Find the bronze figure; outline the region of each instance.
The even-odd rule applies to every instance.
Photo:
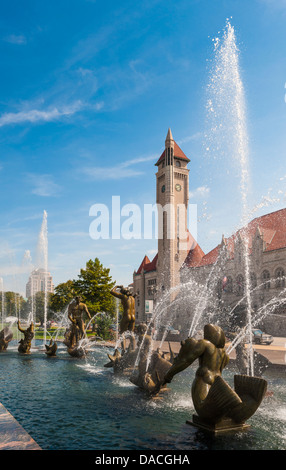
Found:
[[[68,312],[68,317],[71,322],[71,326],[66,330],[65,335],[64,343],[68,348],[68,352],[71,356],[76,357],[81,357],[86,355],[86,351],[82,343],[80,346],[80,341],[86,337],[86,333],[84,320],[83,315],[86,314],[91,321],[91,317],[87,307],[81,300],[80,297],[77,296],[73,302],[69,305]]]
[[[69,305],[68,312],[68,317],[71,322],[78,328],[76,329],[77,335],[77,341],[81,340],[86,335],[84,319],[83,320],[83,315],[85,313],[91,321],[91,317],[87,307],[81,300],[79,296],[77,296],[73,302]]]
[[[46,350],[45,353],[48,357],[52,357],[56,356],[57,347],[57,343],[55,342],[51,339],[49,345],[45,345]]]
[[[221,376],[223,370],[229,362],[229,358],[225,351],[225,336],[223,331],[220,327],[209,324],[204,326],[204,338],[200,340],[189,338],[181,342],[181,348],[178,355],[175,359],[173,365],[166,374],[163,383],[169,383],[175,375],[188,367],[198,358],[199,364],[192,386],[192,397],[194,406],[197,413],[189,423],[214,432],[224,432],[233,429],[241,429],[246,428],[245,421],[252,416],[259,406],[266,392],[267,382],[261,378],[244,375],[234,375],[234,391]]]
[[[152,340],[151,336],[147,334],[147,324],[139,324],[138,326],[139,342],[138,340],[139,347],[138,358],[139,356],[138,368],[133,373],[130,378],[130,381],[148,394],[153,396],[158,395],[159,392],[166,390],[166,384],[163,384],[164,377],[165,375],[172,365],[172,363],[164,358],[164,355],[158,348],[157,351],[152,351]],[[173,354],[170,347],[170,357],[173,357]]]
[[[118,373],[127,375],[131,373],[134,367],[138,353],[138,348],[136,344],[136,339],[133,334],[129,339],[130,339],[128,347],[120,352],[117,348],[115,350],[113,355],[109,354],[108,355],[110,362],[104,365],[104,367],[113,368],[114,373]]]
[[[12,339],[13,338],[13,334],[9,327],[5,327],[0,333],[0,352],[5,351],[6,351],[9,343]]]
[[[119,329],[119,333],[122,334],[127,330],[134,331],[135,325],[135,298],[132,294],[130,290],[121,286],[116,286],[111,290],[111,294],[117,298],[119,298],[123,307],[123,313],[122,318],[120,322]],[[119,288],[119,292],[117,291]]]
[[[18,320],[18,329],[20,332],[24,334],[24,338],[19,341],[19,343],[18,352],[22,354],[29,354],[30,352],[32,340],[34,337],[34,324],[32,321],[30,325],[26,330],[22,328],[20,324],[20,320]]]

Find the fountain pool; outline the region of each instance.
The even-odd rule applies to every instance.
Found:
[[[42,345],[37,350],[37,343],[29,356],[18,355],[16,341],[11,341],[8,351],[0,355],[1,376],[0,381],[0,401],[40,446],[44,450],[180,450],[233,450],[281,450],[286,448],[286,397],[285,378],[270,368],[264,375],[268,383],[268,389],[273,392],[273,396],[265,398],[257,411],[249,421],[251,427],[248,431],[214,437],[186,424],[186,420],[191,418],[194,411],[190,390],[196,366],[188,368],[175,378],[161,400],[147,399],[145,395],[126,378],[116,376],[111,369],[104,368],[109,347],[95,347],[85,359],[75,359],[69,356],[65,347],[59,345],[56,358],[48,358],[44,353]],[[234,372],[227,368],[223,376],[231,385]]]

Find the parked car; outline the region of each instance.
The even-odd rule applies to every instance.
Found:
[[[252,329],[252,341],[256,344],[263,344],[270,345],[273,341],[273,336],[265,333],[261,330],[259,329]]]

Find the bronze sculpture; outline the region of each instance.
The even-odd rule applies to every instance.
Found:
[[[115,374],[119,373],[127,375],[131,373],[134,367],[138,353],[138,348],[136,344],[136,339],[134,335],[131,335],[129,344],[127,349],[122,349],[121,353],[116,347],[113,355],[108,354],[109,362],[103,366],[108,368],[112,367]]]
[[[65,335],[64,343],[68,348],[68,352],[71,356],[76,357],[81,357],[86,355],[86,351],[83,345],[83,341],[86,336],[85,324],[83,318],[84,312],[91,321],[91,317],[87,307],[81,300],[78,295],[71,303],[68,308],[68,317],[71,322],[71,326],[66,330]]]
[[[71,322],[77,327],[76,329],[77,337],[77,341],[81,339],[86,335],[84,319],[83,320],[83,315],[85,312],[88,317],[91,321],[91,317],[87,307],[82,301],[81,303],[81,299],[78,295],[73,302],[69,305],[68,312],[68,317]]]
[[[152,351],[152,341],[151,336],[147,334],[147,325],[145,324],[138,325],[139,340],[138,342],[139,346],[138,359],[139,357],[138,368],[133,373],[130,378],[130,381],[148,394],[153,396],[158,395],[158,393],[166,389],[166,384],[162,383],[165,375],[172,365],[170,361],[165,359],[164,355],[158,348],[157,351]],[[173,354],[170,347],[170,356],[173,357]]]
[[[199,364],[192,386],[192,399],[197,415],[193,415],[193,421],[187,421],[188,423],[213,432],[224,432],[235,429],[243,429],[248,427],[244,422],[252,416],[259,406],[266,392],[267,382],[261,378],[244,375],[234,375],[234,391],[221,376],[223,370],[229,362],[229,358],[224,349],[225,337],[223,330],[217,326],[210,324],[204,326],[204,338],[200,340],[189,338],[181,343],[181,348],[172,366],[166,374],[163,383],[170,383],[174,376],[189,366],[198,358]]]
[[[113,296],[120,299],[123,309],[123,313],[122,318],[120,322],[119,329],[119,334],[123,334],[126,330],[134,331],[135,325],[135,298],[132,294],[130,290],[121,286],[116,286],[110,291]],[[116,290],[119,289],[119,292]]]
[[[9,327],[5,327],[0,333],[0,352],[5,351],[6,351],[9,343],[12,339],[13,338],[13,334]]]
[[[55,342],[51,339],[49,345],[45,345],[46,350],[45,353],[48,357],[52,357],[56,356],[57,347],[57,343]]]
[[[107,354],[110,361],[109,363],[105,364],[105,367],[113,367],[114,373],[124,373],[128,375],[134,371],[135,363],[139,352],[141,348],[141,344],[144,338],[147,331],[147,326],[145,323],[141,323],[136,326],[134,330],[134,334],[130,334],[129,341],[129,345],[126,349],[126,339],[125,337],[121,344],[122,347],[121,352],[117,349],[115,351],[113,355]]]
[[[26,330],[22,328],[20,324],[20,320],[18,320],[18,330],[22,333],[24,334],[24,338],[22,338],[19,342],[18,352],[22,354],[29,354],[30,352],[32,340],[34,336],[34,324],[32,321],[30,325]]]

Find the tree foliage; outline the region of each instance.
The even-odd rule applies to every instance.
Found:
[[[85,301],[91,313],[95,314],[102,311],[114,314],[115,310],[115,302],[114,297],[110,294],[110,290],[114,287],[115,283],[112,281],[112,277],[110,275],[110,269],[104,267],[96,257],[94,261],[90,259],[86,264],[86,268],[81,270],[77,281],[74,282],[75,290]]]
[[[95,260],[90,259],[86,264],[85,269],[81,269],[77,280],[69,280],[56,286],[53,294],[48,293],[47,298],[47,320],[51,319],[55,313],[62,312],[76,296],[80,296],[87,306],[92,316],[99,312],[103,312],[107,313],[106,318],[102,319],[98,318],[100,325],[101,334],[106,336],[115,315],[115,299],[109,292],[115,285],[110,274],[110,269],[103,267],[98,258],[93,259]],[[37,322],[44,323],[45,309],[45,292],[37,292],[32,298],[24,299],[20,294],[13,292],[4,292],[4,311],[5,317],[12,316],[16,316],[26,320],[33,309]],[[2,311],[2,299],[0,295],[0,315]]]
[[[55,288],[55,293],[51,295],[50,304],[50,309],[56,312],[62,311],[75,296],[80,296],[86,304],[92,316],[93,315],[98,312],[107,312],[114,315],[115,309],[115,303],[114,298],[110,293],[110,291],[115,284],[110,275],[110,269],[103,267],[98,258],[94,260],[90,259],[86,264],[85,269],[81,269],[77,279],[68,281],[60,284]]]
[[[70,302],[73,298],[77,295],[74,286],[74,281],[70,280],[68,280],[68,281],[64,283],[60,283],[59,285],[55,287],[54,294],[51,294],[50,300],[49,307],[52,311],[57,312],[62,311]]]

